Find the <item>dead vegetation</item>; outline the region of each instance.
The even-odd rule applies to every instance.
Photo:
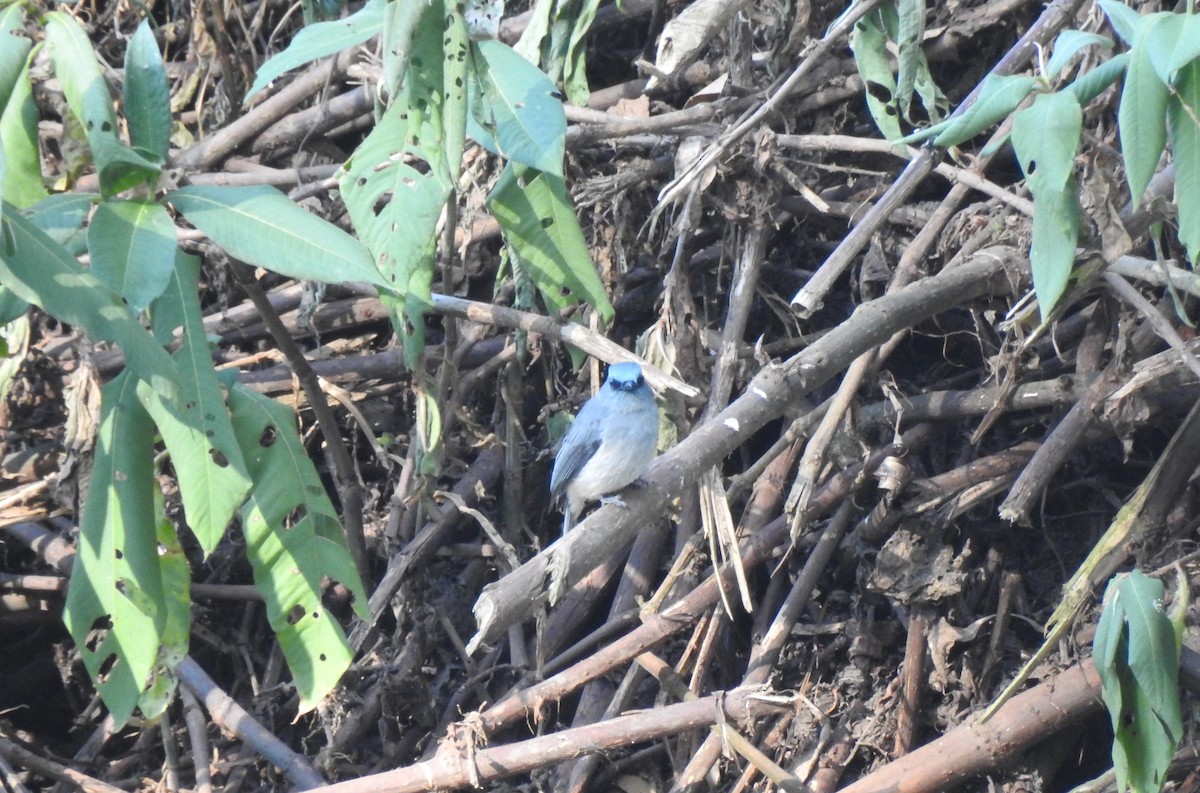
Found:
[[[380,302],[351,285],[330,286],[317,306],[306,288],[266,275],[259,282],[322,381],[362,479],[373,625],[359,623],[331,590],[358,655],[339,692],[319,712],[295,721],[296,700],[233,530],[215,555],[194,561],[194,631],[179,701],[161,725],[134,725],[112,735],[58,619],[86,454],[76,455],[100,382],[120,369],[121,358],[40,315],[16,385],[5,406],[2,565],[0,748],[8,788],[191,789],[259,790],[342,781],[337,790],[405,790],[504,785],[557,790],[936,790],[1067,790],[1109,770],[1111,733],[1089,657],[1094,604],[1087,603],[1022,693],[983,725],[975,720],[1037,649],[1066,583],[1141,485],[1142,508],[1101,567],[1195,576],[1198,367],[1182,313],[1195,316],[1197,287],[1174,238],[1153,226],[1170,216],[1170,170],[1139,212],[1125,206],[1111,92],[1087,107],[1079,171],[1094,244],[1118,221],[1132,240],[1131,254],[1111,263],[1089,252],[1063,312],[1042,332],[1027,303],[1030,202],[1009,149],[892,150],[874,130],[844,37],[825,33],[842,4],[742,2],[687,63],[653,69],[658,33],[683,5],[631,0],[600,9],[590,38],[591,106],[569,109],[568,182],[618,319],[604,335],[696,389],[661,391],[669,447],[622,509],[605,506],[563,540],[548,505],[551,415],[577,407],[599,368],[573,373],[561,339],[602,351],[593,329],[509,310],[516,287],[498,274],[501,241],[481,206],[495,163],[470,149],[453,256],[444,256],[428,358],[443,383],[446,455],[439,478],[419,477],[409,443],[415,410]],[[289,77],[241,114],[241,92],[296,28],[283,3],[154,8],[181,112],[177,178],[195,184],[276,184],[313,212],[345,224],[333,174],[371,122],[369,46]],[[1099,29],[1103,18],[1091,3],[984,0],[930,8],[925,47],[935,79],[955,106],[998,64],[1017,73],[1063,28]],[[192,231],[185,244],[206,257],[202,284],[218,360],[257,388],[293,403],[306,430],[314,423],[287,360],[213,248]],[[138,12],[117,3],[75,4],[99,51],[116,64]],[[1171,786],[1194,790],[1195,724],[1185,703],[1186,735]],[[47,174],[70,172],[53,120],[42,127]],[[1200,670],[1190,625],[1181,681],[1194,689]],[[1173,263],[1174,300],[1152,247]],[[500,33],[512,41],[523,21],[513,14]],[[310,431],[307,448],[321,458],[326,444]],[[52,81],[38,101],[55,107]]]

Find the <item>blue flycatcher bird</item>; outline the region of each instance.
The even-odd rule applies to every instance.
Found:
[[[551,478],[551,494],[557,505],[564,506],[564,533],[574,525],[587,502],[598,499],[610,503],[608,496],[636,481],[647,468],[656,451],[659,416],[653,393],[646,383],[639,364],[624,362],[610,365],[604,385],[581,409],[565,436],[555,460]],[[614,496],[612,503],[624,504]]]

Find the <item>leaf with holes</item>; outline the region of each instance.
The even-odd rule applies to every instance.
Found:
[[[1162,611],[1163,587],[1161,582],[1135,571],[1117,576],[1109,583],[1094,641],[1094,659],[1102,684],[1102,692],[1114,730],[1113,758],[1119,790],[1131,789],[1136,793],[1157,793],[1165,782],[1167,770],[1183,732],[1178,686],[1179,646],[1174,625]]]
[[[1069,91],[1038,95],[1032,105],[1020,111],[1013,121],[1012,142],[1021,168],[1029,180],[1036,199],[1039,188],[1059,192],[1075,170],[1074,158],[1078,149],[1082,125],[1082,110],[1074,94]]]
[[[866,15],[855,24],[850,37],[850,45],[858,73],[865,86],[865,100],[869,111],[879,130],[887,140],[897,140],[902,136],[896,99],[897,86],[890,66],[886,38],[876,13]]]
[[[180,371],[183,398],[178,406],[160,399],[151,388],[138,390],[144,405],[153,417],[167,447],[178,482],[188,526],[206,555],[214,549],[223,536],[230,521],[250,490],[251,482],[212,361],[198,298],[199,260],[180,252],[167,290],[156,309],[183,318],[183,344],[173,357]]]
[[[342,583],[353,593],[355,611],[364,619],[368,619],[367,600],[343,537],[339,520],[295,428],[295,418],[287,408],[244,387],[238,385],[229,393],[234,429],[255,485],[240,515],[255,583],[264,596],[269,623],[276,634],[301,698],[300,713],[309,711],[334,687],[353,657],[341,627],[321,602],[325,578]]]
[[[136,152],[117,137],[117,123],[110,94],[94,52],[85,32],[73,18],[62,12],[50,12],[46,17],[46,39],[56,75],[60,81],[69,107],[83,124],[99,176],[102,196],[112,196],[140,183],[148,183],[156,180],[160,170],[159,165]]]
[[[584,300],[596,309],[605,323],[611,321],[614,311],[594,267],[576,216],[569,202],[564,181],[559,177],[523,167],[509,162],[488,199],[488,205],[501,228],[508,246],[531,275],[550,310],[555,313],[576,300]]]
[[[138,708],[146,719],[153,721],[160,717],[173,700],[178,682],[176,670],[188,653],[191,623],[190,568],[170,518],[166,515],[161,490],[154,488],[157,545],[156,549],[163,581],[162,604],[163,621],[156,656],[144,690],[139,698]]]
[[[468,123],[468,132],[472,138],[494,153],[523,165],[561,176],[565,147],[566,119],[561,102],[556,98],[554,85],[544,73],[509,47],[497,41],[475,41],[477,77],[480,89]]]
[[[153,470],[154,426],[136,398],[137,379],[126,371],[102,388],[102,416],[96,444],[91,480],[80,523],[80,533],[63,618],[95,684],[118,727],[126,724],[139,700],[158,653],[160,637],[166,621],[163,580],[157,549],[154,489],[158,487]]]

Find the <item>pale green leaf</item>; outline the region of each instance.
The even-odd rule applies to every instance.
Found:
[[[1186,248],[1189,260],[1195,265],[1200,259],[1200,128],[1197,115],[1200,111],[1200,59],[1178,70],[1177,94],[1169,99],[1167,118],[1176,172],[1175,187],[1175,201],[1178,213],[1179,238]]]
[[[1034,212],[1030,258],[1035,292],[1043,320],[1048,317],[1065,290],[1074,262],[1079,229],[1080,209],[1076,182],[1072,177],[1061,190],[1035,190]]]
[[[1140,19],[1138,12],[1119,0],[1097,0],[1110,22],[1115,32],[1128,44],[1132,44],[1136,37]]]
[[[161,632],[165,624],[162,575],[158,557],[153,490],[158,487],[153,468],[153,425],[135,397],[136,378],[126,371],[102,389],[102,414],[88,491],[80,523],[80,534],[64,611],[64,620],[88,671],[118,728],[127,722],[137,704],[157,656]]]
[[[898,17],[897,36],[896,42],[898,51],[897,60],[896,95],[902,112],[908,117],[913,92],[921,62],[922,51],[921,47],[925,30],[926,7],[924,0],[898,0],[896,7]]]
[[[77,326],[95,340],[113,342],[125,352],[128,367],[139,377],[146,380],[166,399],[178,399],[178,371],[168,355],[141,325],[118,295],[93,274],[84,269],[47,235],[6,204],[3,210],[3,246],[0,250],[0,279],[24,300],[38,305],[61,322]]]
[[[188,186],[168,194],[167,200],[193,224],[235,258],[290,277],[333,283],[359,281],[387,287],[364,245],[336,226],[304,210],[273,187],[252,187]]]
[[[1082,110],[1075,95],[1069,91],[1049,94],[1040,94],[1030,106],[1018,112],[1013,122],[1012,141],[1019,164],[1028,179],[1041,185],[1031,184],[1036,199],[1040,188],[1058,193],[1075,171],[1074,159],[1078,148],[1082,126]]]
[[[613,309],[594,267],[575,213],[568,199],[564,182],[561,178],[509,163],[488,199],[488,205],[501,228],[510,250],[532,276],[549,308],[554,312],[577,300],[584,300],[595,308],[606,323],[612,319]]]
[[[87,237],[92,273],[121,296],[135,313],[145,310],[165,289],[172,272],[177,245],[175,227],[164,207],[152,201],[113,201],[105,201],[98,207],[88,227]]]
[[[27,63],[27,57],[32,46],[32,40],[18,33],[23,33],[24,11],[21,4],[14,3],[0,11],[0,109],[8,104],[10,95]]]
[[[33,224],[43,231],[55,242],[62,245],[68,256],[74,258],[86,252],[87,246],[85,222],[100,197],[94,194],[78,193],[61,193],[47,196],[22,212]]]
[[[1051,78],[1057,77],[1075,55],[1084,49],[1091,46],[1098,46],[1110,49],[1115,45],[1111,39],[1094,33],[1071,29],[1061,32],[1055,41],[1052,55],[1046,66],[1046,75]]]
[[[129,41],[125,56],[125,80],[122,106],[126,117],[131,145],[142,154],[160,163],[166,161],[172,125],[169,85],[161,54],[147,20],[143,20]]]
[[[935,140],[936,145],[945,147],[957,145],[977,135],[1005,118],[1020,105],[1036,83],[1036,79],[1028,75],[988,75],[984,80],[977,100],[963,113],[944,122]]]
[[[1140,35],[1130,54],[1118,113],[1119,133],[1133,204],[1138,206],[1145,189],[1156,170],[1166,142],[1165,118],[1169,91],[1155,73],[1151,64],[1144,37]]]
[[[318,22],[307,26],[296,34],[287,48],[271,58],[259,68],[254,81],[246,95],[246,101],[282,74],[318,59],[363,43],[379,33],[383,28],[386,0],[370,0],[356,12],[343,19]],[[396,5],[416,6],[420,3],[396,3]]]
[[[0,186],[4,200],[21,209],[31,206],[48,196],[42,178],[38,133],[39,111],[33,98],[28,65],[26,61],[21,68],[0,114],[0,155],[5,161],[4,173],[0,179]],[[0,39],[5,35],[0,31]]]
[[[178,406],[162,401],[149,389],[138,390],[144,405],[153,417],[165,442],[177,478],[188,526],[206,555],[216,548],[235,512],[243,503],[251,485],[248,471],[232,427],[228,409],[213,365],[198,298],[199,260],[180,252],[168,289],[160,301],[173,307],[169,313],[183,317],[182,347],[173,356],[181,374],[182,393],[186,396]]]
[[[599,0],[580,0],[576,3],[569,4],[570,14],[566,21],[569,31],[569,37],[561,71],[563,88],[568,100],[577,106],[586,107],[590,96],[590,89],[587,78],[586,60],[587,50],[587,38],[599,6]]]
[[[1062,90],[1073,92],[1081,106],[1085,106],[1123,75],[1127,67],[1129,59],[1129,53],[1121,53],[1079,76]]]
[[[176,669],[188,653],[191,626],[190,568],[172,522],[166,513],[161,489],[153,488],[154,501],[157,553],[162,579],[162,606],[163,620],[156,657],[146,685],[138,701],[138,708],[147,720],[156,721],[172,703],[178,684]]]
[[[230,392],[234,428],[256,486],[242,511],[242,527],[256,585],[264,596],[268,620],[278,638],[299,693],[301,714],[313,708],[336,684],[353,657],[341,627],[321,603],[325,578],[343,583],[353,594],[356,611],[364,619],[368,618],[367,599],[342,536],[337,516],[297,432],[292,413],[281,405],[239,385]]]
[[[883,136],[888,140],[896,140],[902,136],[897,100],[897,86],[890,66],[886,38],[875,14],[868,14],[856,22],[850,36],[850,45],[858,73],[865,86],[865,99],[869,113]]]
[[[509,47],[497,41],[474,42],[478,77],[481,87],[481,100],[476,106],[468,123],[468,131],[472,138],[510,160],[555,175],[562,175],[566,127],[565,115],[553,84],[544,74]]]

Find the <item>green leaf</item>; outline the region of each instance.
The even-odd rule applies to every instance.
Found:
[[[599,0],[579,0],[579,2],[570,4],[571,8],[566,18],[569,26],[569,35],[563,67],[561,71],[563,87],[569,101],[582,107],[586,106],[590,95],[590,89],[587,79],[586,61],[587,49],[586,41],[599,6]]]
[[[82,123],[95,161],[103,195],[110,196],[143,182],[155,181],[160,170],[159,165],[141,156],[120,141],[117,135],[117,124],[111,97],[86,33],[73,18],[62,12],[51,12],[46,15],[46,37],[57,76],[61,82],[68,105]]]
[[[1179,239],[1185,245],[1189,259],[1194,265],[1200,261],[1200,126],[1197,121],[1200,110],[1200,60],[1195,60],[1178,71],[1177,92],[1168,103],[1167,118],[1176,170],[1175,189],[1175,201],[1178,213]]]
[[[157,554],[156,519],[153,490],[158,487],[153,470],[153,425],[135,397],[136,378],[126,371],[102,388],[102,412],[89,488],[80,523],[80,535],[63,617],[91,676],[118,728],[127,722],[137,704],[155,660],[165,619],[162,574]]]
[[[382,82],[383,92],[390,101],[401,95],[404,76],[407,72],[417,26],[425,17],[430,8],[430,4],[423,2],[389,2],[385,10],[383,30],[383,75]]]
[[[508,163],[488,199],[488,205],[499,224],[512,253],[531,274],[548,307],[556,312],[576,300],[584,300],[596,309],[605,323],[610,322],[614,313],[602,283],[595,270],[575,213],[570,204],[562,178]]]
[[[168,194],[167,200],[193,224],[236,259],[291,277],[332,283],[359,281],[387,287],[367,251],[359,242],[336,226],[304,210],[274,188],[262,186],[248,187],[193,186],[185,187]]]
[[[1156,793],[1162,788],[1171,759],[1183,732],[1178,689],[1179,650],[1173,624],[1162,611],[1163,586],[1160,582],[1136,571],[1114,577],[1106,590],[1103,609],[1094,641],[1094,660],[1101,679],[1103,696],[1114,730],[1113,758],[1119,790],[1131,789],[1137,793]]]
[[[1048,317],[1065,290],[1074,263],[1079,227],[1080,209],[1076,182],[1072,177],[1061,190],[1034,189],[1034,211],[1030,257],[1035,292],[1043,320]]]
[[[1020,105],[1036,84],[1036,78],[1028,75],[989,75],[983,81],[979,96],[975,103],[960,115],[947,120],[935,140],[936,145],[945,147],[958,145],[987,129],[1005,118]]]
[[[1124,73],[1128,65],[1129,53],[1121,53],[1081,75],[1063,89],[1075,94],[1081,106],[1085,106],[1111,85]]]
[[[1200,56],[1200,17],[1163,12],[1143,18],[1142,23],[1146,28],[1145,41],[1149,58],[1159,79],[1165,84],[1175,84],[1177,71]]]
[[[1040,185],[1031,185],[1036,199],[1039,189],[1059,192],[1075,170],[1074,158],[1078,149],[1082,125],[1082,110],[1075,95],[1069,92],[1040,94],[1031,105],[1017,113],[1013,124],[1012,141],[1020,166],[1028,179],[1038,181]]]
[[[888,140],[896,140],[902,137],[897,101],[897,87],[890,65],[886,39],[876,14],[867,14],[855,24],[850,36],[850,45],[858,73],[865,86],[865,98],[868,110],[881,134]]]
[[[1073,57],[1084,48],[1091,46],[1099,46],[1110,49],[1114,46],[1113,40],[1098,34],[1073,29],[1064,31],[1056,38],[1052,55],[1046,67],[1046,75],[1051,78],[1057,77]]]
[[[476,106],[468,123],[468,133],[478,142],[498,154],[516,162],[561,177],[565,147],[566,119],[561,103],[556,97],[554,85],[544,74],[509,47],[497,41],[488,40],[474,43],[478,77],[482,91],[481,100]]]
[[[177,245],[175,227],[164,207],[152,201],[114,201],[103,202],[97,209],[88,227],[87,237],[92,273],[125,299],[134,312],[142,312],[165,290],[172,273]]]
[[[172,523],[165,511],[161,490],[157,487],[153,489],[158,562],[161,572],[163,596],[161,601],[163,618],[156,656],[146,685],[138,701],[138,708],[147,720],[156,721],[173,701],[178,682],[176,670],[188,653],[191,623],[190,568]]]
[[[24,16],[22,5],[15,3],[0,11],[0,108],[5,107],[10,100],[10,96],[19,79],[22,72],[26,67],[28,55],[33,43],[30,39],[16,33],[23,32]]]
[[[20,69],[0,115],[0,157],[5,161],[0,186],[4,199],[18,208],[26,208],[45,198],[47,194],[42,178],[38,133],[39,112],[33,99],[27,59]],[[6,35],[0,31],[0,40]]]
[[[897,45],[898,51],[897,60],[896,95],[902,112],[908,117],[911,101],[921,62],[922,51],[921,47],[925,30],[926,7],[924,0],[898,0],[896,7],[898,16]]]
[[[347,549],[338,519],[311,461],[296,432],[294,416],[285,407],[240,385],[229,393],[235,430],[255,484],[242,513],[242,526],[255,582],[265,599],[268,621],[276,633],[300,695],[300,713],[310,710],[335,686],[353,657],[341,627],[322,605],[322,587],[325,577],[341,582],[353,593],[356,612],[367,620],[367,599]]]
[[[94,205],[100,200],[98,195],[84,193],[61,193],[48,196],[22,212],[33,224],[43,231],[55,242],[62,245],[68,256],[73,258],[81,255],[87,251],[87,236],[85,223]]]
[[[1135,208],[1139,205],[1145,189],[1156,170],[1166,142],[1166,130],[1164,122],[1169,94],[1167,87],[1157,76],[1151,62],[1145,35],[1148,25],[1142,25],[1130,55],[1118,113],[1119,132],[1131,195]]]
[[[213,365],[198,298],[199,260],[181,252],[162,302],[174,304],[170,313],[183,316],[183,345],[173,357],[179,368],[184,398],[179,406],[160,400],[151,389],[139,389],[139,396],[158,427],[168,450],[177,479],[188,525],[206,556],[218,545],[236,511],[242,504],[251,487],[249,475]]]
[[[443,112],[443,126],[445,138],[444,151],[450,184],[456,184],[461,173],[462,158],[465,142],[465,133],[468,114],[468,86],[474,58],[461,5],[457,0],[453,0],[445,4],[443,44],[443,81],[445,102]]]
[[[1107,16],[1115,32],[1128,44],[1132,44],[1135,40],[1141,19],[1135,10],[1119,0],[1096,0]]]
[[[172,126],[169,85],[161,54],[147,20],[143,19],[128,44],[125,56],[125,77],[123,103],[131,145],[142,154],[159,163],[166,162],[169,150],[169,143]]]
[[[379,34],[383,28],[386,0],[369,0],[366,4],[356,12],[343,19],[314,23],[299,31],[286,49],[271,58],[259,68],[254,81],[246,96],[247,100],[282,74],[318,59],[360,44]],[[419,5],[419,3],[398,3],[397,5]]]
[[[178,399],[178,372],[169,356],[140,324],[119,296],[89,271],[85,270],[46,234],[6,204],[3,209],[3,247],[0,251],[0,280],[22,298],[41,307],[60,321],[79,327],[95,340],[115,343],[124,351],[129,368],[139,377],[146,380],[166,399]]]

